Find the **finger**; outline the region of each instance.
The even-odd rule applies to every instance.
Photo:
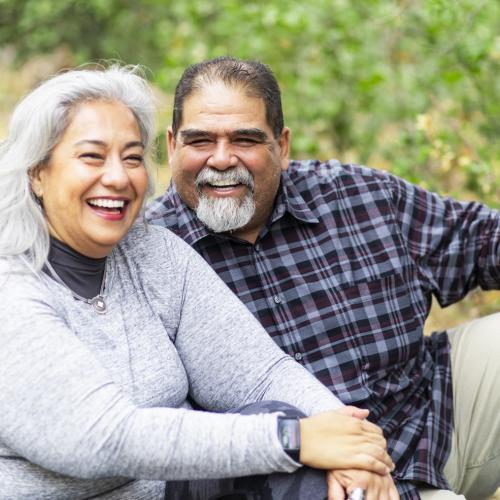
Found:
[[[373,433],[368,433],[364,432],[362,436],[362,439],[364,439],[368,442],[381,448],[382,449],[386,450],[387,448],[387,443],[385,439],[382,435]]]
[[[363,409],[358,408],[354,406],[346,406],[337,410],[338,413],[342,415],[349,416],[362,420],[367,418],[369,414],[369,410]]]
[[[388,497],[383,494],[381,488],[380,490],[379,485],[373,485],[368,488],[365,493],[365,500],[388,500]]]
[[[384,452],[377,455],[378,454],[372,453],[369,454],[363,453],[358,454],[353,458],[354,462],[349,468],[353,468],[365,470],[376,473],[383,476],[387,475],[392,469],[392,462],[389,456]]]
[[[370,475],[365,478],[360,478],[358,477],[354,480],[351,483],[347,488],[348,495],[351,495],[354,490],[361,487],[364,491],[364,500],[388,500],[388,498],[381,496],[381,480],[382,476],[374,475]]]
[[[365,453],[367,455],[372,456],[375,460],[383,463],[389,470],[390,473],[394,468],[394,464],[386,449],[376,444],[372,443],[365,443],[364,447],[360,448],[361,454]]]
[[[362,423],[362,429],[366,432],[372,433],[383,436],[383,432],[381,428],[378,426],[366,420],[365,419]]]
[[[347,487],[347,492],[349,500],[354,491],[361,488],[363,491],[363,497],[362,495],[363,500],[380,500],[374,496],[374,491],[372,487],[363,487],[359,484],[358,483],[354,483]],[[359,493],[356,495],[354,495],[354,498],[359,498]]]
[[[391,483],[389,490],[389,499],[392,500],[400,500],[400,496],[398,491],[394,483],[391,478]]]
[[[345,494],[344,489],[340,483],[336,480],[332,472],[330,470],[327,474],[328,499],[329,500],[345,500]]]

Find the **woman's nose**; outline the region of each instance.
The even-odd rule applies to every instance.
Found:
[[[120,158],[109,158],[106,162],[104,166],[104,171],[101,178],[102,185],[113,188],[117,190],[122,190],[126,188],[129,183],[129,179],[127,171]]]

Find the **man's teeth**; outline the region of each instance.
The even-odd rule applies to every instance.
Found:
[[[106,208],[123,208],[125,204],[124,200],[99,199],[98,199],[87,200],[89,204],[94,206]]]
[[[233,181],[229,181],[219,180],[221,181],[211,182],[210,184],[211,186],[216,187],[223,187],[234,186],[238,184]]]

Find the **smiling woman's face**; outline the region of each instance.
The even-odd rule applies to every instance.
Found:
[[[148,185],[148,178],[143,159],[144,151],[138,123],[130,109],[118,102],[92,101],[80,104],[73,110],[71,122],[53,151],[47,165],[38,169],[32,179],[33,190],[42,200],[50,234],[84,255],[95,258],[103,257],[109,254],[113,248],[126,234],[134,222],[141,208]]]

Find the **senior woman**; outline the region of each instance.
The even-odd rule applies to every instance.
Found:
[[[380,429],[366,421],[332,411],[342,404],[305,370],[277,348],[257,322],[196,253],[170,232],[137,221],[150,185],[145,160],[152,139],[154,107],[147,82],[130,69],[115,67],[100,71],[73,71],[54,77],[35,89],[16,107],[7,137],[0,147],[0,499],[164,499],[166,480],[212,478],[295,471],[303,464],[319,468],[361,468],[385,475],[392,465]],[[264,400],[279,400],[295,406],[311,418],[287,419],[277,412],[255,415],[224,413],[236,407]],[[300,431],[300,450],[281,435]],[[188,397],[210,412],[192,410]]]

